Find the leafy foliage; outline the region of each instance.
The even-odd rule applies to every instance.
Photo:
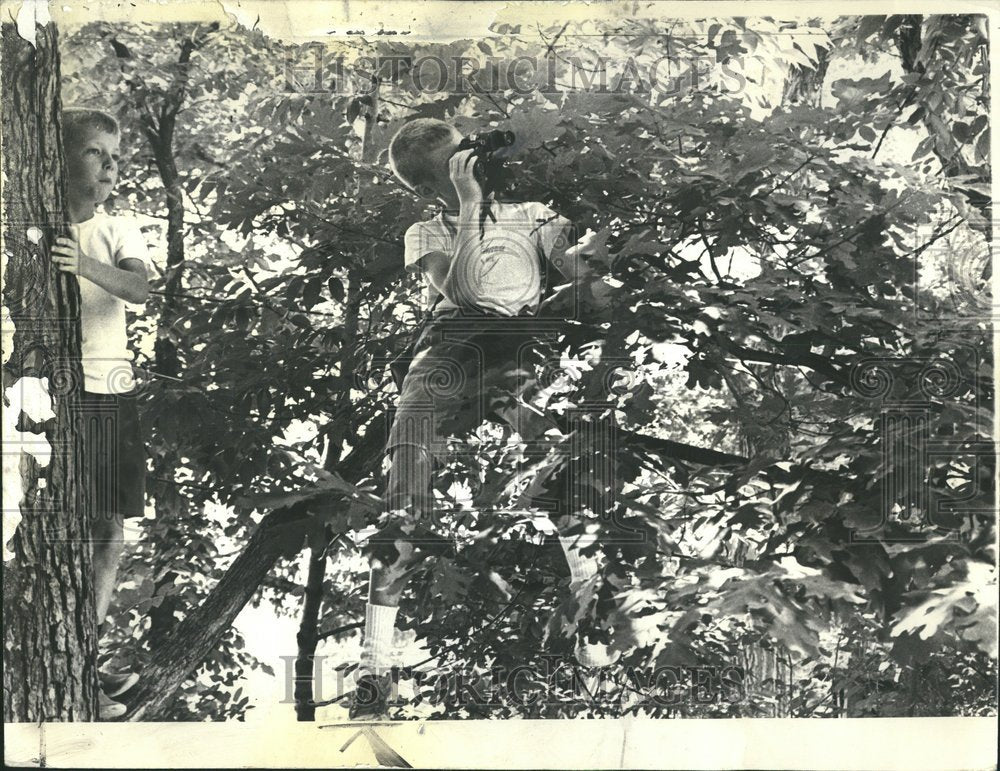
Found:
[[[147,523],[119,604],[135,630],[167,594],[181,610],[198,602],[221,574],[220,541],[238,547],[268,506],[306,505],[317,521],[308,545],[332,551],[322,630],[360,619],[364,573],[347,537],[385,521],[375,498],[381,485],[378,453],[395,395],[384,363],[402,347],[422,302],[420,285],[402,272],[402,232],[427,213],[386,171],[385,147],[396,128],[413,117],[446,117],[464,131],[498,124],[515,131],[517,196],[542,201],[596,235],[591,261],[615,289],[579,297],[585,312],[535,347],[526,385],[568,429],[525,446],[490,422],[457,443],[439,483],[440,523],[400,614],[438,672],[460,674],[473,689],[522,665],[531,685],[485,705],[443,694],[414,674],[400,716],[751,715],[766,713],[780,680],[785,715],[956,714],[988,708],[996,659],[992,430],[993,382],[983,298],[989,267],[982,255],[989,233],[986,38],[979,16],[843,18],[822,26],[733,19],[692,22],[668,35],[650,20],[628,19],[622,28],[568,25],[535,33],[500,24],[491,38],[440,45],[352,42],[329,52],[343,57],[350,89],[307,93],[286,90],[282,62],[303,52],[238,28],[214,30],[188,64],[175,153],[185,204],[186,272],[164,334],[177,346],[180,380],[150,378],[145,400],[152,455],[170,459],[177,475],[154,490],[160,509],[192,513]],[[127,46],[148,90],[169,92],[178,74],[160,59],[197,32],[183,26],[146,29],[89,25],[66,42],[77,62],[66,84],[120,110],[134,149],[132,184],[121,191],[128,207],[162,217],[166,203],[114,41]],[[567,593],[561,558],[535,512],[523,510],[525,486],[577,458],[594,456],[606,425],[615,424],[614,473],[590,522],[610,569],[578,596]],[[401,56],[529,57],[540,63],[530,87],[476,88],[476,78],[450,91],[428,92]],[[748,666],[740,699],[656,699],[655,667]],[[569,656],[577,630],[600,636],[621,654],[596,699],[572,698],[551,657]],[[238,697],[219,698],[251,662],[234,634],[203,670],[213,683],[186,691],[191,715],[238,716]],[[303,581],[289,562],[259,596],[282,612]],[[784,102],[766,87],[818,71],[815,99]],[[718,467],[684,451],[694,445],[742,456],[746,462]],[[666,55],[679,65],[669,81],[652,82]],[[917,493],[899,481],[909,469],[924,477]],[[763,657],[782,664],[766,677],[754,666]],[[568,312],[565,291],[548,302]],[[832,78],[839,64],[856,75]],[[137,340],[153,330],[137,322]]]

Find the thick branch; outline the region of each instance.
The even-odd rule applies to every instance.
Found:
[[[131,692],[128,701],[129,711],[126,716],[127,721],[155,720],[160,717],[173,696],[190,674],[217,646],[220,639],[252,596],[280,556],[297,550],[303,539],[309,516],[301,511],[281,510],[265,517],[245,548],[202,605],[194,609],[180,622],[167,642],[158,650],[151,666],[144,671],[139,682]]]
[[[719,341],[724,351],[745,361],[767,363],[791,366],[804,366],[822,374],[839,384],[848,385],[849,379],[831,360],[810,351],[792,350],[776,352],[753,349],[720,338]]]
[[[747,463],[748,459],[741,456],[651,436],[619,428],[617,432],[619,437],[643,449],[656,455],[674,460],[693,463],[700,465],[712,467],[730,467],[737,466]]]

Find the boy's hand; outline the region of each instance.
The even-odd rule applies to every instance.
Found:
[[[594,254],[594,243],[596,234],[589,229],[578,241],[575,245],[556,251],[550,258],[558,271],[567,279],[572,282],[579,283],[593,279],[593,272],[584,255]]]
[[[566,249],[566,253],[573,256],[592,255],[595,251],[595,242],[597,234],[593,230],[589,229],[579,237],[576,244]]]
[[[454,153],[449,160],[449,176],[455,188],[462,209],[477,207],[482,203],[483,197],[482,188],[474,173],[475,157],[475,149],[467,149]]]
[[[57,237],[51,251],[52,263],[58,270],[87,278],[87,268],[91,259],[80,251],[78,242],[74,239],[69,237]]]

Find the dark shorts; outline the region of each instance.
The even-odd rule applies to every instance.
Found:
[[[94,518],[115,515],[127,518],[143,516],[144,510],[146,463],[136,396],[129,394],[118,395],[83,392],[78,403],[75,418],[75,428],[84,438],[82,480],[91,499],[91,511]]]
[[[538,413],[515,403],[511,396],[526,388],[539,332],[538,326],[523,317],[485,319],[443,315],[433,319],[425,328],[417,341],[414,358],[404,379],[386,446],[388,452],[401,445],[424,447],[439,459],[445,455],[448,436],[468,434],[487,419],[503,421],[524,437],[537,434],[554,425]]]

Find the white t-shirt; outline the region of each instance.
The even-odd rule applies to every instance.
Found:
[[[134,389],[133,356],[127,346],[125,302],[89,280],[79,276],[81,303],[82,363],[85,391],[96,393],[113,394],[128,393]],[[111,216],[96,212],[91,219],[70,226],[83,254],[106,264],[117,266],[124,259],[140,259],[149,270],[150,264],[145,240],[136,222],[132,218]]]
[[[493,202],[484,223],[481,250],[482,259],[473,265],[452,265],[452,277],[469,303],[485,311],[505,316],[516,316],[525,309],[537,311],[541,293],[541,257],[550,258],[553,250],[566,235],[571,223],[540,202],[514,203]],[[434,251],[453,257],[456,232],[455,219],[439,214],[430,220],[414,224],[406,231],[404,261],[407,269],[418,269],[421,258]],[[438,292],[428,283],[426,301],[429,308],[437,298]],[[446,296],[437,306],[438,310],[457,308]]]

